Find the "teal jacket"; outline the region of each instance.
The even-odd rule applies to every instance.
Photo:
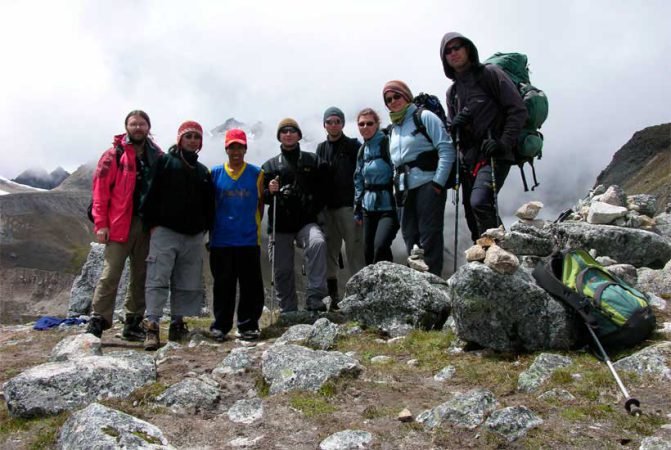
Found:
[[[372,138],[364,143],[357,158],[354,176],[355,198],[355,207],[360,204],[364,210],[370,212],[390,211],[394,209],[394,201],[392,189],[393,183],[393,167],[387,162],[382,154],[383,146],[388,146],[387,138],[382,131],[378,130]]]

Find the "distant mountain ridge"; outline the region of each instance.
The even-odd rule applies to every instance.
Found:
[[[44,189],[52,189],[60,185],[70,174],[61,167],[58,167],[49,174],[44,168],[32,168],[24,171],[11,181],[28,186]]]
[[[644,193],[657,196],[657,210],[666,208],[671,201],[671,123],[667,123],[649,127],[636,132],[630,140],[615,153],[609,165],[598,175],[595,185],[603,184],[604,186],[617,185],[624,189],[628,194],[640,194]]]

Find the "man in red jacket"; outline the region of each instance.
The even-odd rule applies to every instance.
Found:
[[[94,292],[91,317],[87,332],[101,338],[102,331],[111,327],[118,286],[126,260],[130,257],[130,280],[124,304],[125,314],[125,325],[122,335],[126,340],[144,340],[144,331],[141,325],[145,309],[145,283],[146,267],[145,262],[149,248],[149,233],[144,230],[139,214],[139,207],[148,190],[151,170],[162,152],[149,136],[151,124],[148,116],[144,111],[134,110],[127,115],[125,121],[126,133],[114,137],[113,146],[104,152],[98,163],[93,179],[92,212],[94,219],[94,229],[98,242],[106,244],[103,271]]]

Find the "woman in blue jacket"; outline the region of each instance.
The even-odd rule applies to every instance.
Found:
[[[398,188],[403,198],[403,210],[401,216],[401,231],[409,254],[415,244],[424,250],[424,260],[430,273],[441,276],[443,262],[443,237],[444,211],[446,199],[446,185],[456,154],[450,138],[442,121],[432,111],[420,110],[418,118],[425,128],[426,136],[417,127],[414,117],[418,108],[412,101],[413,97],[411,91],[403,81],[393,80],[385,84],[383,91],[383,99],[390,112],[392,127],[389,135],[391,159],[398,176]]]
[[[364,142],[358,153],[356,167],[354,175],[355,193],[355,220],[359,225],[363,220],[364,234],[364,251],[366,264],[372,264],[382,261],[393,261],[391,246],[399,227],[393,194],[393,168],[390,158],[388,137],[379,129],[380,121],[378,114],[372,108],[366,108],[359,113],[357,119],[359,130]]]

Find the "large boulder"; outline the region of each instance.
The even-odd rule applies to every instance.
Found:
[[[600,256],[609,256],[621,263],[625,263],[640,267],[649,267],[655,269],[662,268],[671,258],[671,243],[659,235],[649,231],[606,225],[593,225],[582,222],[564,222],[548,225],[562,248],[578,248],[595,249]]]
[[[91,310],[91,305],[94,291],[103,270],[105,244],[91,243],[91,247],[85,263],[80,273],[75,279],[72,286],[69,306],[67,311],[69,316],[89,315]],[[129,278],[128,261],[127,261],[120,281],[115,303],[115,311],[121,308],[126,294]]]
[[[637,286],[640,290],[653,293],[657,296],[668,299],[671,298],[671,260],[660,270],[654,270],[647,268],[640,268],[637,272]]]
[[[575,314],[553,298],[545,291],[539,287],[527,272],[519,270],[512,275],[500,274],[481,263],[474,262],[463,266],[449,279],[452,301],[452,314],[457,334],[461,339],[500,351],[533,351],[547,349],[568,349],[576,343],[578,335],[576,325]]]
[[[342,312],[352,320],[359,322],[362,326],[375,327],[387,331],[401,325],[408,325],[415,328],[430,329],[441,329],[449,315],[450,310],[449,289],[445,280],[432,274],[419,272],[404,266],[387,262],[382,262],[366,267],[350,278],[345,288],[345,299],[339,304]]]
[[[498,244],[503,248],[517,255],[547,256],[553,251],[554,241],[549,229],[545,227],[540,228],[518,221],[511,226],[510,230],[505,233],[503,239]]]
[[[295,390],[317,391],[328,381],[346,375],[358,376],[362,369],[357,360],[339,352],[317,351],[293,344],[272,346],[262,354],[262,373],[265,380],[270,386],[270,393],[273,394]]]
[[[9,412],[14,417],[32,417],[58,414],[63,411],[76,409],[100,399],[111,398],[123,398],[139,387],[156,380],[157,372],[153,356],[132,351],[110,353],[106,356],[89,356],[61,362],[50,362],[28,369],[5,383],[4,394]]]
[[[160,429],[149,423],[127,414],[104,406],[98,403],[93,403],[87,407],[75,413],[66,421],[61,429],[58,441],[58,449],[102,450],[123,449],[145,449],[149,450],[172,449],[167,440]]]

